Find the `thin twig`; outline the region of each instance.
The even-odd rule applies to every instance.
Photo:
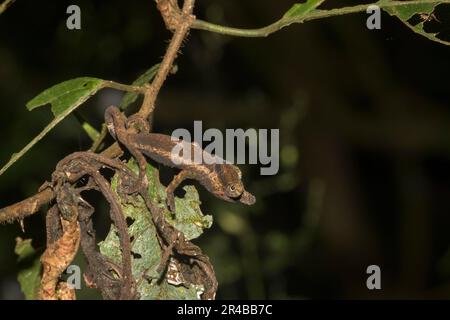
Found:
[[[145,87],[129,85],[124,84],[112,81],[104,81],[103,86],[104,87],[106,87],[122,91],[130,92],[135,93],[140,93],[142,94],[146,92],[146,88]]]
[[[51,188],[47,188],[42,191],[22,201],[1,209],[0,210],[0,223],[4,223],[11,222],[22,219],[35,213],[38,212],[41,207],[51,201],[55,198],[55,194]]]
[[[92,145],[89,151],[94,152],[98,151],[99,148],[102,143],[108,132],[107,128],[105,124],[102,124],[102,127],[98,137],[95,140]]]
[[[314,10],[299,18],[293,17],[286,18],[284,17],[277,21],[269,25],[260,28],[250,29],[229,27],[220,25],[197,19],[192,23],[191,28],[194,29],[203,30],[231,36],[244,37],[266,37],[294,23],[302,23],[308,21],[325,18],[361,12],[365,12],[370,5],[376,5],[382,8],[389,8],[425,4],[429,4],[450,3],[450,0],[413,0],[411,1],[405,1],[377,2],[370,4],[366,4],[327,10]]]
[[[0,6],[0,14],[1,14],[16,0],[5,0]]]
[[[158,94],[172,67],[178,52],[189,30],[191,25],[195,18],[192,14],[195,0],[185,0],[182,10],[182,14],[178,16],[178,22],[174,33],[159,69],[151,85],[147,87],[147,89],[142,106],[138,113],[142,117],[146,119],[153,113],[155,102]]]

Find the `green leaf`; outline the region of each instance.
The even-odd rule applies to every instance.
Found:
[[[294,19],[297,21],[306,15],[311,12],[324,2],[324,0],[308,0],[304,3],[301,3],[295,4],[284,14],[283,18],[286,19]]]
[[[435,9],[439,4],[444,3],[444,1],[431,1],[428,3],[421,3],[409,4],[405,3],[396,5],[391,5],[395,3],[390,0],[380,0],[377,4],[381,6],[384,10],[392,16],[399,18],[404,24],[416,33],[425,37],[433,41],[441,43],[441,44],[450,45],[450,42],[439,39],[437,36],[438,33],[429,33],[424,30],[424,24],[427,19],[432,15]],[[408,21],[415,15],[423,15],[424,19],[420,22],[415,25]]]
[[[104,82],[104,80],[90,77],[80,77],[60,83],[44,91],[28,102],[26,106],[30,111],[36,108],[51,103],[51,109],[55,117],[60,116],[68,110],[74,111],[73,110],[84,102],[91,96],[101,89]]]
[[[157,72],[159,68],[160,64],[156,64],[149,69],[135,80],[132,84],[132,86],[141,86],[153,80],[153,79]],[[119,106],[121,110],[125,110],[128,106],[135,102],[139,94],[140,93],[127,92],[123,97]]]
[[[66,81],[56,85],[44,91],[27,103],[26,107],[30,110],[51,103],[51,109],[55,117],[38,135],[21,150],[18,152],[13,154],[7,164],[0,169],[0,176],[12,165],[34,146],[38,142],[59,123],[97,91],[109,84],[105,81],[100,79],[88,77],[83,77]]]
[[[128,233],[133,238],[132,247],[133,257],[132,264],[133,274],[138,284],[138,290],[142,300],[157,299],[199,299],[199,294],[204,289],[193,284],[187,284],[187,286],[177,286],[170,284],[166,281],[158,281],[161,276],[157,271],[161,257],[161,251],[156,232],[150,213],[140,196],[128,197],[128,202],[123,200],[121,205],[125,216],[133,219],[133,223],[129,226]],[[176,198],[176,212],[174,218],[165,206],[165,188],[159,181],[157,169],[148,164],[147,175],[149,182],[149,193],[152,201],[159,202],[159,206],[165,210],[166,219],[189,239],[194,239],[201,235],[204,229],[210,227],[212,223],[212,217],[203,215],[199,208],[200,203],[197,191],[193,186],[187,186],[183,189],[187,192],[182,199]],[[102,254],[119,263],[121,259],[121,254],[119,240],[114,226],[112,225],[110,231],[105,240],[98,245]],[[133,171],[137,172],[137,167],[134,161],[130,159],[129,166]],[[117,185],[117,176],[112,179],[112,186],[115,191]]]
[[[21,238],[17,238],[16,243],[15,252],[18,257],[18,261],[21,267],[18,276],[18,281],[20,285],[21,289],[25,296],[26,300],[33,300],[37,298],[37,294],[39,289],[41,278],[41,272],[40,253],[33,248],[31,239],[23,240]]]
[[[405,4],[401,6],[385,6],[393,1],[387,0],[382,0],[379,4],[384,7],[384,10],[398,17],[403,20],[408,20],[414,15],[420,13],[432,13],[435,8],[438,4],[438,2],[434,3],[414,4]]]

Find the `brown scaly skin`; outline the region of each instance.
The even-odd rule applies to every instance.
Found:
[[[166,189],[168,202],[170,209],[174,212],[174,191],[182,181],[189,178],[199,181],[206,189],[217,197],[230,202],[240,202],[249,205],[255,204],[255,197],[245,190],[244,186],[241,180],[241,173],[238,167],[231,164],[221,163],[217,163],[220,158],[214,156],[201,149],[201,147],[194,143],[187,143],[167,135],[147,132],[147,127],[143,120],[140,124],[138,119],[128,119],[121,113],[117,107],[111,106],[105,111],[105,119],[108,129],[112,136],[120,142],[124,144],[137,159],[140,164],[140,176],[142,176],[145,169],[144,165],[139,160],[139,152],[158,162],[170,167],[181,169],[181,171],[172,181]],[[186,148],[191,148],[191,159],[186,159],[181,156],[174,156],[174,148],[180,143],[185,144]],[[195,152],[199,152],[207,163],[196,163],[192,160]],[[138,127],[139,133],[129,133],[130,126]]]

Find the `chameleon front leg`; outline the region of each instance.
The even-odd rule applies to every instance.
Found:
[[[137,185],[126,187],[128,193],[130,194],[139,192],[143,190],[147,189],[148,183],[146,173],[147,161],[141,152],[132,143],[129,138],[129,130],[133,130],[127,126],[135,123],[145,127],[140,129],[145,131],[146,127],[142,124],[146,121],[138,118],[132,118],[129,122],[116,106],[109,106],[105,112],[105,122],[110,133],[113,137],[115,139],[126,147],[131,154],[137,161],[139,168],[139,173]]]
[[[187,170],[183,170],[177,174],[173,179],[167,187],[166,190],[167,199],[167,203],[171,212],[175,215],[175,199],[174,192],[179,185],[186,179],[192,178],[193,177],[193,173]]]

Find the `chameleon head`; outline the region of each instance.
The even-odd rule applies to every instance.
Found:
[[[223,190],[224,196],[231,198],[237,198],[243,193],[244,189],[241,179],[241,172],[238,167],[230,164],[221,164],[216,167],[219,174],[219,176]]]
[[[126,120],[126,118],[120,111],[116,106],[111,106],[106,109],[105,114],[105,120],[106,126],[109,132],[114,139],[118,139],[117,138],[116,126],[120,127],[121,125],[122,127]],[[125,130],[125,128],[122,129]]]
[[[245,190],[244,186],[241,180],[242,174],[239,168],[233,165],[229,164],[221,164],[219,171],[221,180],[225,190],[223,190],[225,197],[232,201],[238,201],[242,203],[250,205],[255,203],[255,197]]]

